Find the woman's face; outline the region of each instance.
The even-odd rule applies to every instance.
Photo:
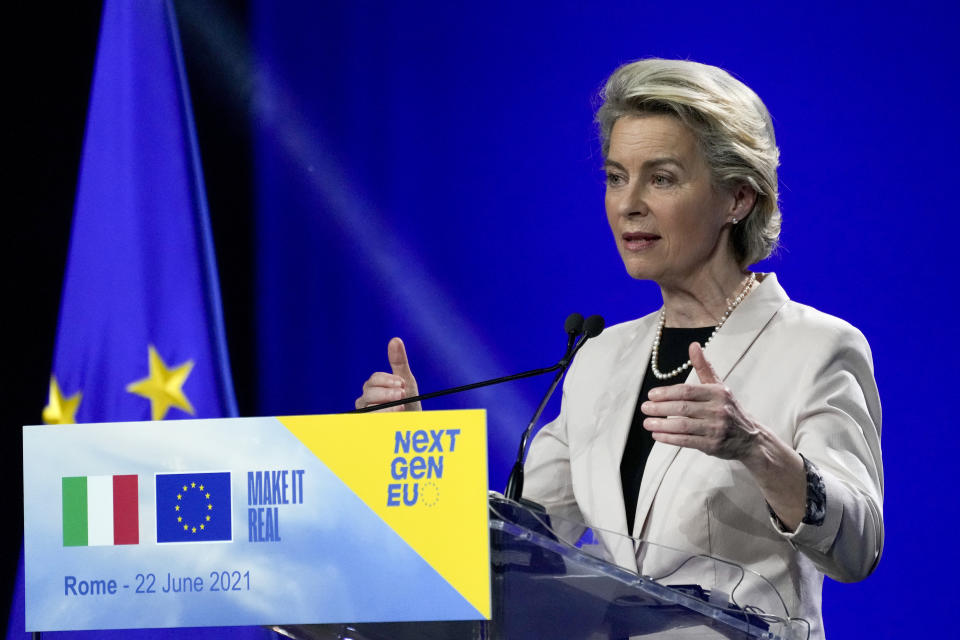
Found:
[[[713,189],[709,168],[693,133],[677,118],[666,114],[619,118],[612,129],[608,154],[604,166],[606,177],[605,207],[608,220],[627,271],[633,278],[654,280],[662,285],[680,285],[712,267],[728,268],[731,262],[736,263],[729,241],[729,222],[737,210],[738,199],[733,194]]]

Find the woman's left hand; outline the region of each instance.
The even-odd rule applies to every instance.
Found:
[[[723,384],[704,354],[702,347],[697,343],[692,343],[688,349],[691,362],[702,384],[680,384],[655,388],[650,391],[649,400],[643,403],[641,411],[649,417],[644,420],[644,428],[651,430],[654,440],[668,444],[697,449],[709,455],[724,459],[743,460],[751,454],[763,429],[746,414],[729,389]]]
[[[742,462],[757,482],[765,499],[788,531],[796,530],[805,512],[806,498],[806,484],[803,460],[799,454],[770,431],[749,417],[706,359],[700,344],[694,343],[689,346],[690,359],[702,384],[696,385],[683,384],[654,388],[649,394],[650,400],[642,404],[642,411],[649,417],[644,420],[644,427],[649,430],[656,441],[696,449],[715,457]]]

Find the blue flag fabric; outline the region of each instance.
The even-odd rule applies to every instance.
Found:
[[[64,398],[81,393],[75,417],[80,422],[228,416],[236,413],[227,360],[218,289],[201,171],[172,9],[164,0],[106,1],[88,116],[54,361],[54,376]],[[153,405],[161,401],[129,390],[127,386],[150,377],[160,363],[167,370],[193,363],[180,389],[189,404],[171,404],[163,415],[153,414]],[[151,363],[151,345],[160,361]]]
[[[232,541],[231,486],[231,476],[229,472],[205,473],[156,474],[157,543],[177,543]]]
[[[103,11],[58,328],[49,402],[43,413],[44,422],[53,423],[236,416],[201,169],[173,6],[168,0],[106,0]],[[257,628],[66,633],[64,637],[180,638],[274,638],[273,632]],[[6,638],[28,638],[24,630],[23,556]]]

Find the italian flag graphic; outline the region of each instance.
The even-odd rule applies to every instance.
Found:
[[[139,544],[138,475],[114,475],[108,476],[62,477],[63,546],[93,546]]]

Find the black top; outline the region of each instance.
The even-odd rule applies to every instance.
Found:
[[[690,368],[665,380],[659,379],[652,373],[652,361],[648,367],[642,383],[632,422],[620,466],[620,471],[628,528],[628,532],[632,532],[640,486],[646,462],[654,443],[651,433],[643,428],[643,420],[647,417],[641,410],[641,403],[647,400],[650,390],[656,387],[683,383],[690,372]],[[715,327],[689,328],[670,328],[664,327],[659,348],[658,369],[662,372],[672,370],[689,359],[688,349],[690,344],[695,341],[703,345],[713,331]]]

